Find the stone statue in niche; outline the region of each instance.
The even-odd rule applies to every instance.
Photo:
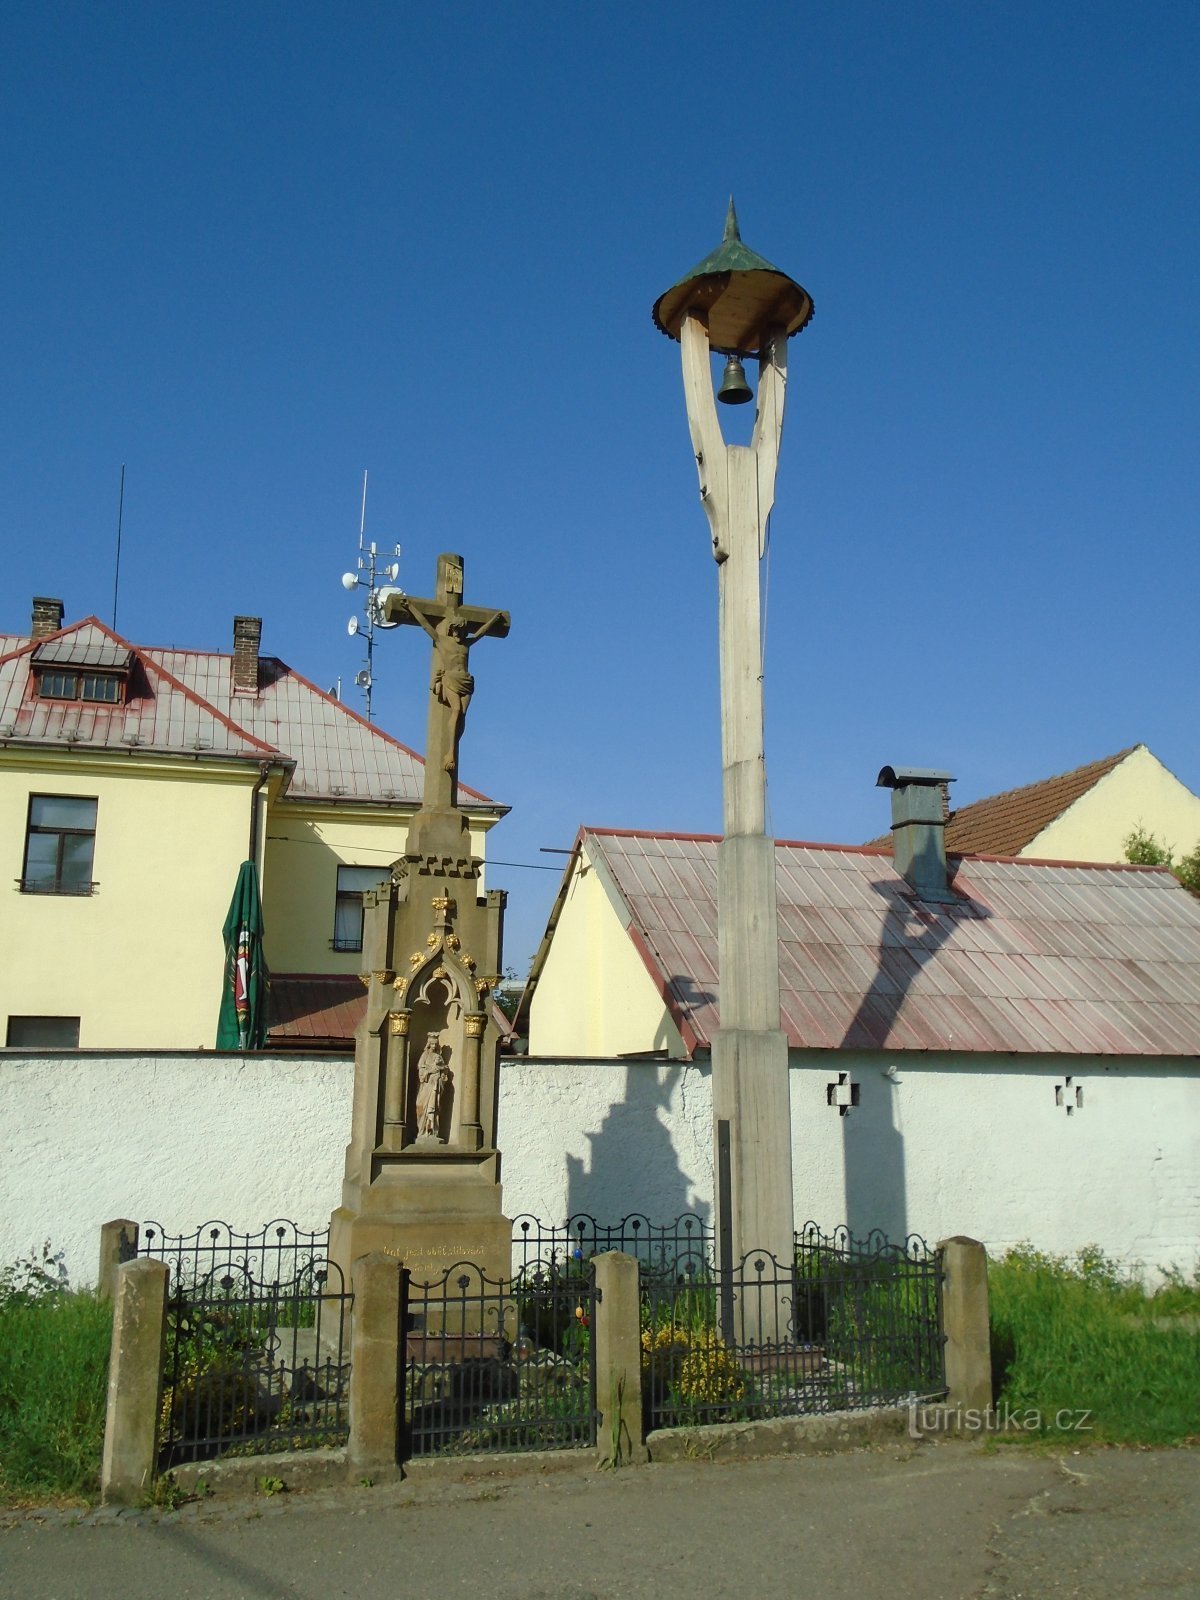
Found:
[[[417,1142],[445,1143],[441,1130],[444,1103],[451,1076],[447,1063],[444,1059],[438,1032],[429,1032],[417,1066],[418,1085],[415,1110]]]

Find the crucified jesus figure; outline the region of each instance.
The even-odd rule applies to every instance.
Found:
[[[469,648],[476,640],[493,630],[503,621],[507,632],[507,614],[493,611],[483,623],[475,623],[457,611],[448,612],[436,622],[424,613],[421,602],[407,598],[407,609],[433,641],[434,665],[431,692],[450,713],[450,735],[442,766],[447,773],[455,772],[457,765],[457,750],[474,687],[474,679],[468,668]]]
[[[470,647],[486,634],[505,638],[511,625],[508,612],[463,605],[463,567],[461,557],[445,554],[439,557],[435,598],[431,600],[391,593],[383,604],[386,621],[420,625],[433,644],[429,730],[426,757],[425,807],[435,808],[456,805],[459,743],[475,683],[469,668]]]

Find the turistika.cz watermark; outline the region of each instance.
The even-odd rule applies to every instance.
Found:
[[[1084,1433],[1092,1431],[1092,1409],[1065,1408],[1050,1412],[1030,1407],[1013,1407],[1006,1404],[983,1408],[969,1408],[912,1402],[908,1409],[908,1433],[915,1440],[931,1433],[969,1434],[997,1432],[1062,1433]]]

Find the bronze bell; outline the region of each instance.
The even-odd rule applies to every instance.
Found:
[[[748,384],[742,362],[737,355],[730,355],[727,360],[721,385],[716,398],[723,403],[734,405],[746,403],[753,398],[752,390]]]

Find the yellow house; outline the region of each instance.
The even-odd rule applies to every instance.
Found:
[[[261,878],[275,1044],[315,1047],[346,1041],[361,1006],[362,891],[381,879],[404,848],[409,819],[419,803],[424,764],[416,754],[273,657],[260,656],[261,619],[235,617],[232,653],[135,646],[92,617],[64,628],[61,601],[35,598],[29,635],[0,635],[0,842],[9,859],[10,898],[0,925],[0,1014],[8,1047],[195,1048],[213,1045],[225,958],[221,930],[241,861],[255,859]],[[460,785],[479,856],[485,833],[507,809]]]

